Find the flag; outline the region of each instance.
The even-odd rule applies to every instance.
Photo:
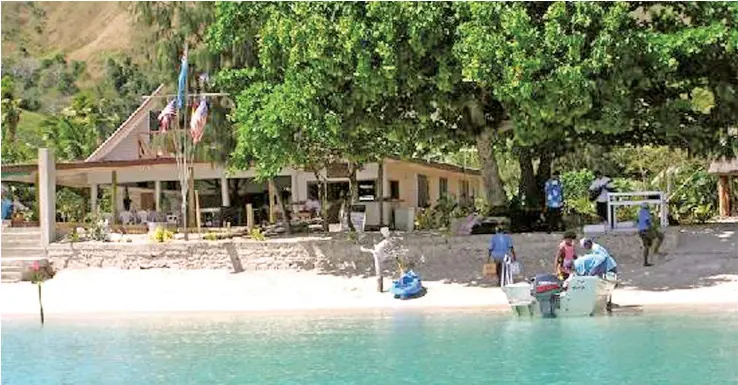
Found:
[[[187,52],[185,49],[181,62],[181,68],[178,80],[177,108],[182,109],[185,105],[185,90],[187,86],[187,79],[188,67],[187,56]]]
[[[162,133],[166,132],[175,116],[176,112],[175,105],[176,100],[172,99],[167,105],[161,112],[158,116],[159,126]]]
[[[200,100],[195,111],[194,111],[191,119],[190,124],[191,135],[193,139],[193,143],[197,144],[202,138],[207,118],[208,110],[207,102],[203,96]]]

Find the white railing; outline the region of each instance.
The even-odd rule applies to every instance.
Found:
[[[617,192],[608,194],[608,225],[611,230],[617,228],[617,216],[615,211],[618,207],[635,206],[639,206],[644,203],[651,205],[655,205],[659,207],[660,219],[660,223],[662,227],[668,227],[668,200],[663,192],[657,191],[643,191],[639,192]],[[645,199],[634,199],[632,198],[642,197]]]

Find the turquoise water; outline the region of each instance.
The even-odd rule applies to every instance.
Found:
[[[692,315],[661,314],[572,319],[519,319],[478,312],[440,313],[397,312],[354,315],[229,315],[213,317],[142,317],[126,319],[64,320],[50,318],[42,329],[35,319],[2,320],[2,384],[362,384],[372,385],[411,384],[738,384],[738,312]]]

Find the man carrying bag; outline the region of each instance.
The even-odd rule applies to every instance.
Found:
[[[504,232],[501,226],[497,226],[495,234],[491,237],[488,249],[488,255],[487,264],[484,265],[483,271],[485,278],[493,275],[497,275],[498,281],[498,285],[501,287],[508,283],[505,277],[506,272],[512,275],[514,268],[508,267],[511,263],[516,263],[516,257],[512,238]],[[520,270],[518,265],[517,270]],[[509,272],[504,271],[509,269]],[[510,276],[510,281],[512,280]]]

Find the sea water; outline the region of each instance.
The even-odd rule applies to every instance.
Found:
[[[402,384],[738,384],[738,311],[699,314],[669,313],[570,319],[517,319],[506,315],[461,311],[445,313],[404,312],[382,312],[362,314],[251,315],[110,317],[90,319],[58,319],[50,315],[42,328],[35,319],[2,319],[2,384],[14,385],[85,384],[356,384],[379,385]]]

